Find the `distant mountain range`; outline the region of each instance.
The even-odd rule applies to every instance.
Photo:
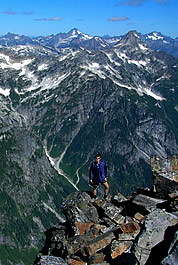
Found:
[[[21,46],[17,50],[22,53],[25,52],[22,46],[25,45],[36,46],[44,46],[46,50],[43,49],[42,53],[58,52],[62,49],[67,48],[75,48],[82,47],[89,50],[104,49],[109,48],[114,45],[124,37],[124,35],[111,37],[107,35],[102,37],[96,36],[92,37],[79,31],[79,30],[75,28],[67,33],[60,33],[55,35],[51,35],[46,37],[42,36],[32,38],[11,33],[0,37],[0,44],[2,47],[17,46]],[[173,39],[173,38],[162,35],[160,32],[153,32],[148,34],[144,34],[138,33],[142,41],[149,45],[152,49],[157,50],[161,50],[166,52],[178,58],[178,38]],[[28,53],[34,49],[29,47]]]

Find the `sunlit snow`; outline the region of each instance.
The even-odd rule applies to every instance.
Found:
[[[149,49],[142,44],[140,43],[137,45],[139,45],[140,49],[145,50],[145,51]]]
[[[121,64],[117,62],[112,59],[112,54],[108,53],[105,53],[109,59],[111,63],[113,63],[118,66],[121,66]]]
[[[48,65],[47,64],[43,64],[38,66],[38,71],[40,71],[44,70],[48,68]]]
[[[141,61],[143,60],[138,61],[134,60],[128,60],[128,63],[131,64],[135,64],[140,67],[143,66],[144,66],[148,63],[145,61]]]
[[[100,65],[98,63],[92,62],[94,63],[82,66],[81,67],[94,73],[95,74],[97,74],[100,78],[105,79],[106,78],[102,71],[100,69]]]
[[[164,100],[164,98],[158,95],[157,95],[149,89],[145,89],[146,94],[156,99],[157,100]]]
[[[136,33],[134,33],[135,37],[139,38],[140,39],[139,35]]]
[[[4,69],[7,68],[11,68],[16,70],[20,70],[21,69],[25,66],[31,63],[33,59],[26,59],[20,62],[15,62],[12,60],[11,59],[9,56],[2,54],[0,54],[0,59],[1,59],[4,61],[0,63],[0,68]]]
[[[156,40],[163,39],[163,37],[158,35],[158,33],[157,32],[153,32],[153,35],[148,35],[147,38],[154,40]]]
[[[64,79],[70,75],[70,73],[67,73],[60,76],[56,76],[58,77],[51,79],[53,78],[47,77],[43,78],[43,79],[39,84],[36,79],[35,81],[34,79],[34,81],[30,87],[25,90],[28,91],[32,91],[37,89],[41,87],[41,88],[40,92],[41,91],[54,88],[61,83]]]
[[[0,94],[4,95],[5,97],[9,96],[10,92],[10,89],[5,89],[5,90],[1,88],[0,89]]]

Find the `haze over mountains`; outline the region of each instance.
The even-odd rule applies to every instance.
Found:
[[[45,230],[64,218],[60,209],[62,199],[75,190],[88,190],[88,168],[94,157],[96,152],[102,152],[104,160],[108,163],[109,173],[110,193],[117,191],[127,195],[139,187],[152,187],[152,176],[150,168],[150,160],[153,155],[166,157],[177,152],[177,114],[178,60],[174,49],[175,56],[150,48],[136,31],[131,31],[118,40],[97,37],[93,38],[74,29],[70,32],[47,37],[40,37],[32,39],[28,37],[9,34],[0,38],[0,146],[1,153],[0,166],[1,185],[0,189],[1,209],[0,231],[1,241],[0,249],[2,265],[10,263],[7,259],[16,264],[22,261],[25,265],[31,263],[32,258],[42,244],[42,235]],[[158,33],[148,35],[156,37],[163,45],[167,45]],[[178,44],[175,38],[173,47]]]

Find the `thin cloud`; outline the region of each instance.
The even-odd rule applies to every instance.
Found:
[[[125,0],[127,1],[122,1],[114,5],[117,6],[115,7],[123,5],[130,6],[140,6],[146,1],[144,0]]]
[[[36,21],[60,21],[63,19],[60,17],[54,17],[52,18],[38,18],[34,20]]]
[[[9,8],[9,9],[5,11],[5,14],[10,15],[15,15],[17,13],[13,11]]]
[[[114,22],[125,21],[129,19],[129,18],[124,16],[122,17],[113,16],[110,18],[108,18],[108,21]]]
[[[33,15],[33,12],[27,12],[25,11],[21,14],[29,16],[27,15]]]
[[[147,1],[145,0],[124,0],[126,1],[122,1],[114,5],[116,7],[124,5],[127,6],[140,6],[145,2]],[[153,0],[151,1],[155,1],[159,3],[165,3],[169,1],[167,0]]]
[[[80,18],[78,19],[76,20],[78,21],[84,21],[84,19]]]
[[[126,24],[130,26],[131,25],[135,25],[137,23],[133,22],[129,22],[131,23]]]
[[[169,1],[167,0],[155,0],[159,3],[167,3]]]

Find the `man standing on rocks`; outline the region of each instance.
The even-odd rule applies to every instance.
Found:
[[[97,191],[97,187],[100,183],[104,185],[105,187],[105,191],[104,198],[106,198],[108,194],[109,190],[109,185],[107,181],[107,179],[108,171],[107,166],[105,162],[101,160],[101,154],[96,154],[96,160],[91,164],[89,172],[89,182],[93,187],[93,195],[95,199],[96,197]]]

